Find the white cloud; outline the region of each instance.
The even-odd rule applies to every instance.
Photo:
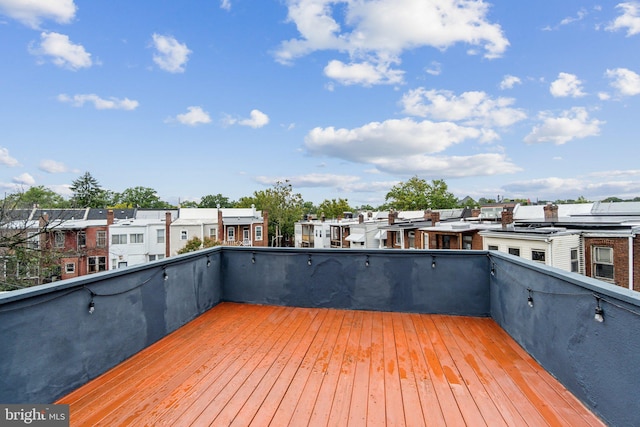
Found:
[[[93,63],[91,58],[91,54],[85,51],[82,45],[72,43],[67,35],[51,32],[43,32],[41,35],[41,41],[39,46],[30,46],[30,53],[40,56],[46,56],[51,57],[51,61],[57,66],[75,71],[81,68],[86,68],[91,67]]]
[[[61,94],[57,97],[60,102],[69,103],[77,107],[81,107],[86,103],[93,103],[94,107],[99,110],[106,109],[111,109],[132,110],[136,109],[139,105],[138,101],[127,99],[129,98],[119,99],[111,96],[109,99],[104,99],[94,94],[77,94],[72,97],[65,94]]]
[[[11,167],[18,166],[19,164],[18,160],[10,156],[8,149],[0,147],[0,164]]]
[[[512,89],[516,84],[521,84],[521,79],[518,77],[510,75],[505,75],[499,86],[502,90],[508,89]]]
[[[185,44],[181,44],[173,36],[165,36],[153,33],[153,39],[154,47],[156,51],[153,56],[154,62],[162,69],[171,73],[181,73],[185,71],[185,67],[189,54],[192,53]]]
[[[586,10],[582,9],[577,12],[576,16],[571,16],[563,19],[560,23],[561,26],[566,25],[583,20],[584,18],[588,14]]]
[[[271,185],[276,182],[283,182],[287,181],[294,187],[299,188],[326,187],[341,187],[349,183],[353,183],[359,181],[361,177],[350,175],[327,174],[314,173],[310,174],[293,176],[279,176],[281,177],[258,176],[254,178],[256,182],[267,185]]]
[[[442,66],[439,62],[435,61],[431,61],[431,66],[426,68],[425,71],[426,73],[431,75],[436,76],[440,75],[442,71]]]
[[[582,91],[582,82],[578,79],[576,75],[567,73],[561,72],[556,80],[551,83],[550,88],[550,93],[555,97],[581,97],[586,94]]]
[[[607,69],[605,76],[613,80],[610,84],[615,88],[620,95],[627,96],[632,96],[640,94],[640,75],[626,68],[619,68],[611,70]]]
[[[75,17],[76,7],[73,0],[0,0],[0,13],[16,20],[32,28],[37,29],[43,20],[50,19],[61,24],[67,24]]]
[[[364,86],[368,86],[380,84],[395,84],[402,83],[404,72],[400,70],[389,69],[390,64],[384,63],[373,64],[369,62],[354,63],[346,64],[338,60],[333,60],[328,63],[324,70],[325,75],[345,85],[359,84]]]
[[[607,100],[611,99],[611,95],[609,93],[605,92],[598,92],[597,96],[598,96],[599,99],[603,101],[607,101]]]
[[[57,185],[47,185],[47,188],[64,197],[70,197],[73,195],[73,191],[70,189],[70,185],[68,184],[61,184]]]
[[[632,176],[640,176],[640,169],[634,169],[632,170],[619,170],[605,171],[593,172],[588,175],[589,177],[602,178],[610,178],[623,176],[627,177]]]
[[[254,108],[250,113],[250,118],[240,119],[227,115],[224,117],[223,122],[226,125],[233,125],[237,124],[254,128],[260,128],[268,124],[270,120],[268,116],[264,113]]]
[[[465,43],[471,46],[484,48],[486,58],[501,57],[509,44],[499,24],[490,23],[487,18],[489,5],[481,1],[463,0],[443,0],[426,2],[422,0],[383,0],[366,2],[351,0],[340,1],[328,0],[288,0],[288,21],[295,24],[300,36],[283,42],[275,53],[276,60],[287,65],[297,58],[319,50],[331,50],[347,53],[350,59],[348,66],[343,62],[330,62],[324,73],[341,76],[347,74],[351,83],[380,84],[401,77],[399,70],[389,70],[391,63],[399,64],[399,58],[403,51],[426,46],[444,50],[458,43]],[[343,18],[339,23],[337,17]]]
[[[453,145],[468,139],[475,139],[482,136],[482,132],[475,128],[459,126],[453,123],[445,122],[438,123],[425,120],[420,122],[407,118],[389,120],[382,122],[372,122],[361,127],[352,129],[328,127],[324,128],[316,127],[305,136],[305,146],[311,154],[333,157],[355,162],[368,163],[375,163],[391,157],[396,158],[404,158],[411,155],[440,152]]]
[[[19,185],[24,185],[31,186],[35,184],[35,180],[31,175],[27,173],[24,173],[18,176],[17,176],[12,179],[13,182]]]
[[[187,113],[179,114],[175,118],[179,123],[190,126],[195,126],[201,124],[206,124],[211,122],[211,119],[208,113],[204,111],[201,107],[197,106],[190,106],[187,108],[188,112]],[[170,119],[167,122],[175,120],[174,119]]]
[[[224,10],[229,11],[231,8],[231,4],[230,0],[221,0],[220,3],[220,8]]]
[[[417,155],[409,156],[399,159],[379,159],[373,163],[377,168],[384,172],[402,175],[416,175],[447,178],[452,177],[486,176],[504,174],[509,174],[521,171],[522,169],[510,161],[504,154],[494,153],[484,153],[470,156],[425,156]]]
[[[441,90],[427,90],[423,88],[408,91],[401,100],[405,113],[415,116],[426,117],[436,120],[444,120],[460,122],[466,125],[476,125],[506,127],[526,118],[526,114],[521,110],[510,107],[515,102],[514,99],[501,97],[493,100],[484,92],[477,91],[465,92],[458,96],[449,91]]]
[[[42,160],[39,165],[39,169],[45,172],[53,174],[56,173],[64,173],[69,171],[68,167],[64,163],[53,160]]]
[[[626,29],[628,37],[640,33],[640,4],[637,2],[624,2],[619,4],[615,7],[622,11],[622,15],[619,16],[605,28],[610,31],[624,30]]]
[[[606,122],[595,119],[590,119],[587,110],[581,107],[575,107],[570,110],[565,110],[559,117],[554,117],[544,111],[539,117],[543,124],[534,127],[530,134],[524,138],[524,142],[529,144],[534,143],[552,142],[558,146],[574,139],[580,139],[600,134],[600,126]]]
[[[579,196],[584,196],[588,199],[597,200],[612,196],[619,197],[635,197],[640,191],[640,181],[634,181],[604,180],[600,177],[592,181],[586,177],[572,178],[550,177],[546,178],[514,182],[504,185],[502,189],[516,197],[529,197],[533,196],[545,199],[565,199],[569,198],[573,199]]]

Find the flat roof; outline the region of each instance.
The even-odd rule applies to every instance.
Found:
[[[345,425],[487,425],[491,426],[560,425],[601,426],[605,425],[531,357],[493,319],[454,316],[221,303],[189,323],[58,401],[70,405],[70,417],[74,425]]]

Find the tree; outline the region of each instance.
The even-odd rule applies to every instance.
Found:
[[[43,208],[69,208],[70,202],[66,201],[62,196],[49,189],[48,189],[43,186],[32,186],[27,191],[20,193],[15,193],[7,196],[7,199],[15,201],[16,207],[28,209],[36,205]]]
[[[197,207],[204,208],[218,208],[216,207],[225,208],[231,208],[237,203],[232,201],[227,197],[219,193],[215,195],[207,195],[203,197]]]
[[[338,200],[334,199],[330,200],[326,199],[318,205],[317,211],[321,214],[323,214],[328,218],[338,218],[336,217],[341,216],[346,212],[350,212],[354,210],[349,206],[347,199],[338,198]]]
[[[252,197],[242,197],[238,203],[238,207],[249,207],[253,204],[257,209],[268,212],[269,221],[268,228],[269,235],[272,236],[272,246],[282,246],[284,240],[293,237],[294,233],[294,223],[302,218],[304,211],[304,202],[301,195],[293,192],[292,186],[287,179],[285,182],[277,181],[272,188],[260,191],[255,191]]]
[[[122,193],[116,193],[114,197],[115,207],[122,208],[139,208],[162,209],[167,209],[172,207],[171,205],[161,200],[157,194],[156,190],[146,187],[139,186],[125,189]]]
[[[423,179],[414,176],[406,182],[402,182],[392,187],[385,197],[388,207],[398,210],[412,210],[435,209],[450,209],[458,206],[457,198],[453,194],[448,191],[448,186],[444,180],[434,180],[430,183]]]
[[[102,189],[98,182],[89,172],[85,172],[85,174],[73,181],[70,188],[73,193],[71,200],[73,206],[83,208],[87,207],[94,208],[101,208],[106,207],[109,203],[110,192]]]
[[[177,251],[178,254],[182,254],[199,250],[204,248],[208,248],[221,245],[221,242],[215,240],[210,237],[206,236],[202,239],[196,236],[186,242],[185,246],[181,249]]]

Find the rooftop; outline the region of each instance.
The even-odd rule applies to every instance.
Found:
[[[605,425],[526,353],[491,319],[470,317],[221,303],[183,327],[58,401],[69,405],[73,425],[190,425],[409,425],[481,425],[495,426],[550,425],[596,426]]]
[[[332,250],[217,247],[140,265],[82,277],[0,295],[0,401],[7,403],[70,403],[72,425],[117,424],[194,424],[317,425],[371,424],[588,425],[640,425],[637,379],[640,375],[640,298],[636,292],[493,251],[359,250]]]

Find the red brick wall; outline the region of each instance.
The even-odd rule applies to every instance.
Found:
[[[613,248],[614,280],[615,284],[622,287],[628,288],[629,282],[629,273],[628,268],[629,264],[628,237],[622,237],[618,238],[584,238],[585,248],[585,276],[594,277],[592,256],[594,247],[608,247]],[[636,258],[635,263],[640,265]],[[636,273],[633,278],[637,277]],[[638,287],[636,283],[634,287]]]

